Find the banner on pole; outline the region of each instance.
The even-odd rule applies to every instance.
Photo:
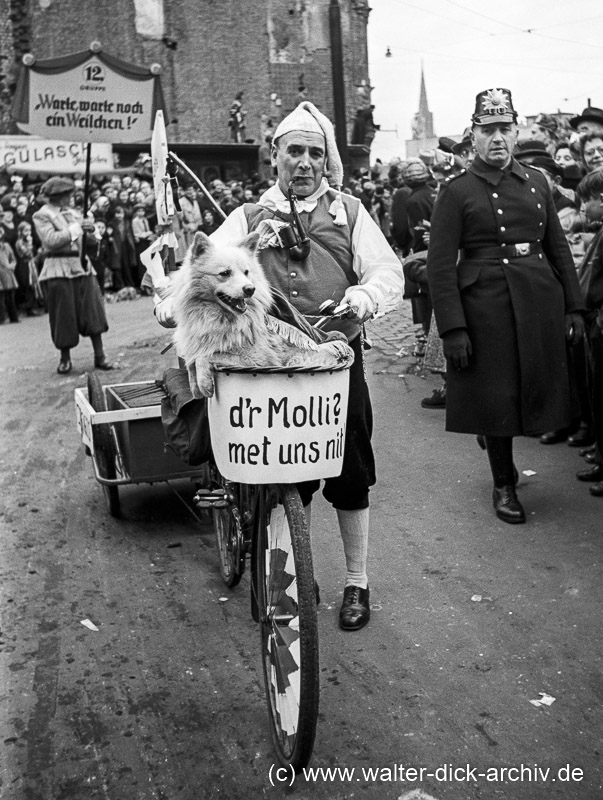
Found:
[[[57,58],[37,61],[30,55],[24,56],[11,113],[22,131],[49,139],[104,143],[124,143],[148,141],[151,136],[156,111],[165,107],[159,76],[160,65],[143,68],[118,59],[103,52],[99,43],[93,43],[88,50]]]
[[[167,172],[168,145],[163,113],[159,109],[156,113],[151,143],[152,164],[157,223],[161,226],[170,225],[174,214],[174,205],[173,192],[169,176]]]

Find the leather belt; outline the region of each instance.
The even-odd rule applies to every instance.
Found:
[[[542,243],[538,241],[536,242],[520,243],[488,247],[473,248],[465,249],[463,253],[465,259],[488,258],[512,258],[525,257],[531,255],[543,253]]]
[[[72,257],[79,257],[79,253],[76,251],[61,251],[59,252],[55,252],[47,253],[45,257],[46,258]]]

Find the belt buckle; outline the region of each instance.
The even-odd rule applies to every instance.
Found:
[[[522,243],[514,245],[517,256],[528,256],[531,250],[530,243]]]

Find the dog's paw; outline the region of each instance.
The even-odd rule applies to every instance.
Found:
[[[205,398],[212,397],[214,394],[214,385],[213,381],[205,383],[206,382],[198,382],[197,386],[194,393],[195,397],[200,398],[204,397]]]
[[[325,342],[319,346],[327,358],[326,363],[331,360],[334,366],[348,367],[354,362],[354,353],[347,343],[347,341],[339,340]]]
[[[212,371],[206,364],[202,364],[199,360],[189,367],[189,379],[194,397],[198,398],[203,397],[211,397],[214,393],[214,383]]]

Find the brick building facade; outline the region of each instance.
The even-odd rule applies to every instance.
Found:
[[[334,0],[0,0],[0,39],[2,58],[0,62],[0,134],[16,131],[8,113],[17,70],[23,54],[29,50],[40,60],[86,49],[92,41],[100,41],[105,52],[146,67],[159,62],[167,110],[166,120],[169,142],[192,146],[189,155],[198,161],[198,149],[210,144],[221,145],[222,157],[237,160],[236,144],[224,149],[232,140],[228,123],[231,105],[240,91],[245,115],[244,147],[240,152],[256,149],[303,95],[334,120],[334,106],[329,17]],[[367,47],[368,0],[339,0],[343,49],[343,80],[345,88],[347,132],[349,142],[356,111],[370,104]],[[135,155],[130,148],[115,148],[122,156],[122,163],[131,163]],[[368,149],[352,147],[351,162],[368,157]]]

